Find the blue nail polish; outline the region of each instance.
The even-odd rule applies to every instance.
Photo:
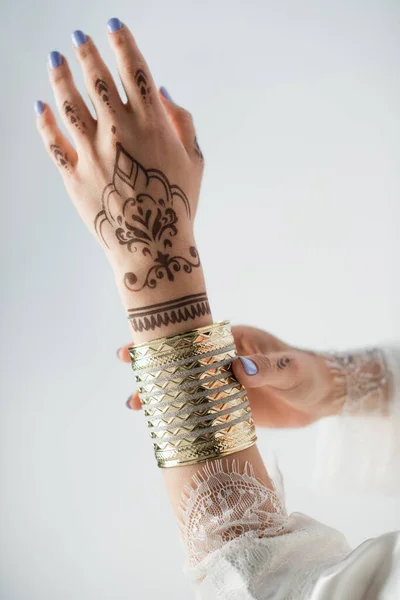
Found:
[[[40,101],[35,101],[34,106],[34,110],[37,116],[39,116],[44,112],[45,106],[43,102],[39,100]]]
[[[107,23],[108,32],[113,33],[121,29],[122,28],[122,24],[120,20],[117,18],[111,18]]]
[[[245,357],[238,356],[239,360],[240,359],[243,365],[245,372],[249,375],[255,375],[258,371],[258,369],[255,363],[251,360]]]
[[[79,30],[75,30],[72,34],[72,40],[75,47],[78,47],[86,43],[87,39],[87,37],[83,31]]]
[[[173,102],[173,100],[166,88],[163,86],[160,87],[160,92],[164,97],[165,98],[171,102]]]
[[[62,64],[62,56],[60,52],[56,51],[51,51],[48,58],[51,69],[54,69],[58,67]]]

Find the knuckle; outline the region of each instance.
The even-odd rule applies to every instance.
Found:
[[[89,58],[90,59],[94,59],[93,58],[95,54],[95,48],[91,40],[89,38],[88,41],[80,46],[76,48],[76,52],[80,61],[83,62],[87,62]]]
[[[36,123],[37,129],[42,135],[46,135],[48,136],[50,135],[51,127],[51,121],[49,116],[45,114],[43,114],[40,118],[36,120]]]
[[[192,125],[193,123],[193,117],[191,113],[185,109],[180,107],[177,111],[177,117],[179,121],[183,124]]]
[[[114,32],[111,37],[113,45],[119,50],[124,49],[127,45],[127,39],[125,33],[124,28]]]
[[[122,66],[125,76],[129,78],[130,80],[134,80],[136,76],[137,71],[141,68],[129,55],[125,55],[122,60]]]
[[[271,361],[269,357],[268,356],[263,354],[264,355],[259,355],[256,357],[256,361],[258,362],[261,369],[264,370],[271,370],[273,366]]]
[[[64,66],[60,66],[52,72],[52,80],[54,85],[58,86],[62,83],[68,81],[70,78],[70,73],[68,68]]]

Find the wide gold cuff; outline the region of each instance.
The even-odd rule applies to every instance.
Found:
[[[229,322],[225,321],[129,348],[130,355],[147,424],[153,444],[158,466],[169,467],[195,463],[237,452],[254,444],[257,439],[250,407],[245,390],[235,378],[231,369],[231,363],[237,354]]]

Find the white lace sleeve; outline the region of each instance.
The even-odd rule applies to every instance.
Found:
[[[269,489],[255,478],[251,465],[246,463],[241,473],[236,461],[228,459],[206,464],[193,478],[192,484],[185,487],[182,497],[180,525],[182,540],[188,552],[188,559],[185,570],[188,577],[196,585],[197,599],[208,600],[220,599],[241,600],[272,598],[281,599],[307,598],[306,590],[316,581],[322,568],[335,564],[349,552],[349,548],[342,534],[299,513],[288,516],[284,505],[283,488],[278,480],[273,489]]]
[[[256,479],[251,465],[247,461],[241,474],[237,461],[226,459],[208,463],[192,478],[192,485],[186,485],[183,489],[180,508],[181,516],[180,525],[181,535],[188,552],[189,565],[194,566],[201,562],[210,554],[222,548],[226,543],[239,537],[256,538],[279,536],[286,531],[288,518],[284,504],[283,493],[277,486],[272,490]]]
[[[340,379],[344,377],[347,391],[346,399],[340,416],[323,420],[319,425],[319,433],[317,459],[314,475],[314,487],[328,491],[335,490],[354,490],[377,491],[388,495],[400,494],[400,477],[398,466],[400,459],[400,348],[383,348],[359,352],[330,355],[327,360],[332,372]]]

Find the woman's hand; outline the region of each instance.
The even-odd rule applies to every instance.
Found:
[[[149,69],[128,28],[117,19],[111,19],[108,24],[108,36],[127,97],[127,103],[123,102],[108,69],[91,39],[78,30],[73,35],[76,57],[82,69],[86,87],[96,113],[96,120],[92,117],[86,104],[76,87],[66,59],[57,51],[49,55],[49,75],[59,113],[73,141],[74,147],[59,129],[50,107],[42,102],[36,102],[37,124],[45,146],[60,172],[68,192],[81,217],[103,246],[116,275],[118,285],[127,292],[144,292],[184,276],[200,265],[193,235],[193,220],[197,206],[203,169],[203,158],[196,140],[192,119],[189,113],[175,104],[163,88],[158,93]]]
[[[246,326],[237,326],[232,328],[239,357],[232,365],[236,377],[243,384],[247,391],[256,425],[262,427],[298,427],[308,425],[320,418],[338,413],[345,399],[345,384],[333,376],[328,367],[324,357],[312,352],[295,349],[262,330]],[[127,405],[133,409],[141,409],[139,396],[135,392],[128,400]],[[127,344],[118,351],[118,357],[125,362],[130,362]]]

